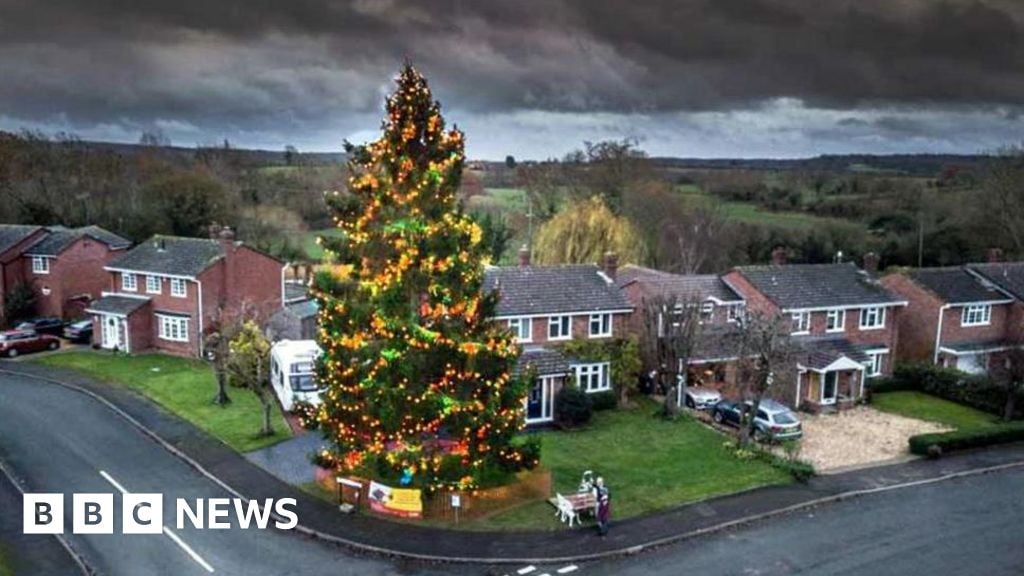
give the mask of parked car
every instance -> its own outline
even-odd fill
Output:
[[[33,331],[39,334],[46,334],[58,336],[62,334],[65,323],[61,318],[53,317],[41,317],[35,319],[23,322],[16,326],[16,330],[26,330]]]
[[[773,400],[767,399],[761,401],[757,414],[754,419],[755,431],[754,436],[757,441],[771,441],[797,439],[802,438],[802,425],[794,413],[787,407]],[[741,402],[724,400],[714,405],[712,409],[712,418],[716,423],[739,427],[743,419],[742,414],[748,414],[752,408],[752,401]]]
[[[21,354],[49,350],[57,350],[60,346],[60,339],[47,334],[39,334],[30,330],[15,330],[0,332],[0,355],[12,358]]]
[[[91,320],[83,320],[66,325],[63,331],[63,336],[70,341],[77,343],[91,343],[93,332],[93,324]]]
[[[711,408],[723,399],[721,394],[716,390],[710,388],[694,386],[695,387],[687,387],[684,400],[686,407],[697,410],[706,410]]]

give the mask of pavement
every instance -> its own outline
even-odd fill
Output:
[[[372,552],[411,559],[474,562],[483,564],[543,562],[579,562],[633,553],[748,522],[752,519],[784,514],[826,502],[850,498],[910,482],[928,483],[981,468],[1011,466],[1024,462],[1024,444],[949,456],[937,461],[922,460],[814,478],[806,484],[769,487],[683,506],[645,517],[621,520],[607,538],[596,538],[590,529],[535,533],[463,532],[391,522],[366,515],[342,515],[326,502],[303,493],[192,426],[127,389],[97,382],[72,372],[25,363],[14,365],[0,364],[0,394],[18,398],[12,416],[22,412],[21,406],[47,400],[24,398],[32,387],[65,398],[69,391],[25,376],[29,375],[61,381],[98,395],[179,454],[175,476],[187,476],[194,481],[200,476],[224,489],[255,499],[291,497],[296,499],[301,531],[364,552]],[[129,465],[144,476],[145,465],[134,464],[135,454],[127,447],[108,465],[116,470]],[[124,430],[128,422],[115,416],[107,409],[88,420],[101,419]],[[19,429],[2,426],[4,411],[0,410],[0,438]],[[104,407],[94,399],[88,399],[93,411]],[[34,429],[46,439],[46,426]],[[66,423],[77,420],[70,414]]]
[[[315,472],[310,457],[314,453],[324,444],[322,436],[318,433],[303,431],[296,436],[288,440],[261,449],[246,453],[244,458],[280,479],[292,485],[299,485],[315,481]]]

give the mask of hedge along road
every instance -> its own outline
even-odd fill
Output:
[[[418,574],[442,573],[438,568],[414,564],[397,566],[384,560],[353,556],[344,549],[272,528],[240,530],[232,513],[230,530],[196,530],[188,524],[181,530],[175,526],[173,503],[176,498],[230,498],[222,488],[181,461],[96,400],[68,389],[8,373],[0,375],[0,449],[5,469],[18,479],[24,491],[65,493],[65,529],[67,541],[91,568],[102,574],[116,575],[175,574],[226,574],[265,575],[290,573],[315,575]],[[164,524],[170,530],[158,535],[122,535],[120,517],[121,491],[164,494]],[[114,535],[72,535],[71,530],[71,493],[114,493],[115,515]]]

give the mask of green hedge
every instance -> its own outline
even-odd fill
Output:
[[[956,370],[923,363],[898,364],[891,377],[875,380],[869,384],[870,393],[880,393],[896,391],[919,391],[999,416],[1003,415],[1006,398],[1006,390],[984,375],[970,375]],[[1024,395],[1018,395],[1015,418],[1024,417]]]
[[[1024,422],[1013,422],[992,427],[959,430],[945,433],[932,433],[913,436],[909,439],[910,451],[915,454],[922,455],[932,455],[929,450],[931,446],[937,446],[943,453],[1018,441],[1024,441]]]
[[[590,394],[590,396],[592,403],[592,409],[595,411],[611,410],[617,407],[617,397],[615,391],[606,391]]]

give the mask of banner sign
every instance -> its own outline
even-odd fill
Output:
[[[423,510],[421,491],[417,489],[410,489],[394,488],[371,481],[369,491],[369,499],[371,510],[379,513],[408,518],[421,518]]]

